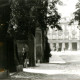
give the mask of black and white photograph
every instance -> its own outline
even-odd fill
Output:
[[[0,80],[80,80],[80,0],[0,0]]]

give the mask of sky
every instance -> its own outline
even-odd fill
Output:
[[[58,9],[58,11],[61,15],[63,17],[72,17],[73,12],[77,9],[76,8],[75,6],[78,1],[79,0],[61,0],[63,3],[63,5],[57,5]]]

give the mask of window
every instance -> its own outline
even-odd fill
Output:
[[[67,43],[65,43],[65,50],[68,50],[69,46],[69,44]]]
[[[75,51],[77,50],[77,42],[73,42],[75,43],[72,43],[72,50]]]
[[[62,49],[62,43],[59,43],[59,46],[58,51],[61,51]]]
[[[53,43],[53,50],[56,51],[56,43]]]

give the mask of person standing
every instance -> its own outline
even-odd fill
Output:
[[[29,50],[28,45],[24,44],[26,45],[24,46],[22,51],[23,55],[23,67],[26,67],[27,63],[27,60],[29,64],[29,59],[28,61],[29,55]]]
[[[24,63],[26,58],[26,54],[25,47],[22,48],[23,60],[23,66],[24,68]]]

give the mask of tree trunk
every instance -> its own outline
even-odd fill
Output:
[[[34,36],[31,34],[29,34],[28,39],[29,52],[29,66],[33,67],[34,65],[35,67],[35,59],[34,46]]]
[[[15,63],[16,61],[14,59],[15,55],[14,57],[14,44],[13,39],[8,39],[7,42],[7,51],[8,63],[7,62],[8,66],[9,72],[13,72],[16,71],[16,67]]]
[[[17,51],[17,46],[15,38],[14,41],[14,58],[16,67],[18,64],[19,66],[19,61],[18,61],[16,53],[17,54],[18,54]]]

